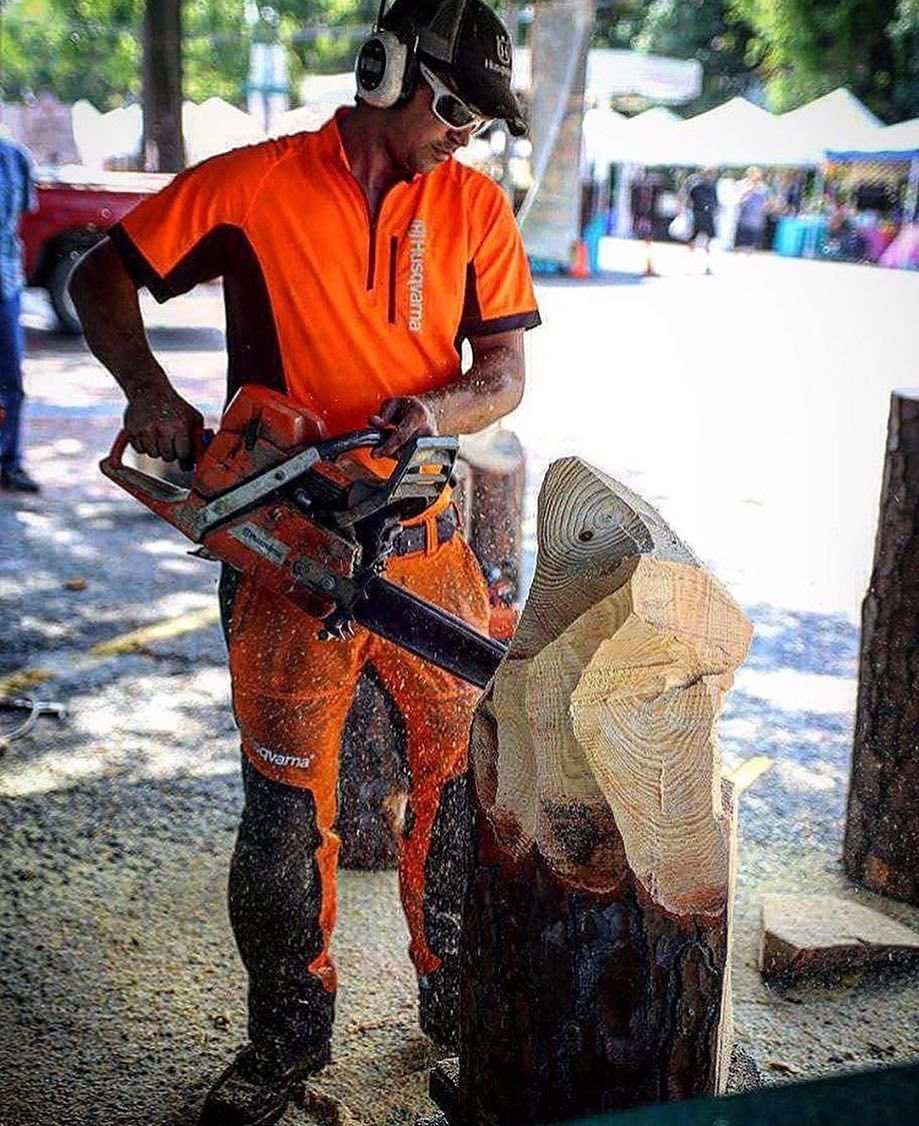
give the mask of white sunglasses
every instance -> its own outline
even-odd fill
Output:
[[[474,111],[434,74],[424,64],[420,64],[420,73],[432,91],[432,112],[444,124],[453,129],[465,131],[471,129],[473,135],[479,134],[490,126],[493,119],[482,116]]]

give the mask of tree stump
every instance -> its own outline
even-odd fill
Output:
[[[919,391],[895,391],[892,396],[873,573],[863,605],[858,694],[843,862],[850,877],[871,889],[919,905],[919,659]]]
[[[522,517],[525,483],[525,455],[519,439],[513,432],[502,428],[494,428],[462,439],[461,456],[470,469],[469,542],[489,583],[499,577],[504,580],[510,601],[517,599],[522,561]]]
[[[534,582],[508,655],[476,713],[469,746],[472,781],[469,883],[463,922],[459,1086],[449,1116],[453,1122],[519,1124],[565,1120],[654,1101],[719,1092],[726,1082],[731,1048],[730,955],[736,809],[730,787],[722,783],[715,728],[723,696],[750,643],[751,627],[731,597],[699,564],[653,509],[624,487],[575,458],[552,464],[539,494],[538,553]]]

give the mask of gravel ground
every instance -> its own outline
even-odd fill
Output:
[[[224,906],[225,871],[240,803],[238,755],[219,631],[214,625],[69,674],[65,668],[97,641],[213,603],[214,567],[188,557],[178,537],[109,486],[94,469],[117,428],[120,401],[79,345],[47,333],[40,304],[29,312],[30,462],[47,489],[40,499],[0,498],[0,673],[56,661],[61,673],[37,694],[68,703],[66,722],[47,717],[0,758],[0,1012],[0,1125],[5,1126],[191,1124],[210,1077],[245,1038],[243,986]],[[846,883],[839,867],[858,638],[852,614],[842,603],[819,612],[771,598],[742,597],[756,628],[753,651],[729,699],[720,730],[726,766],[763,753],[777,762],[743,797],[734,971],[736,1037],[772,1082],[919,1056],[919,969],[873,971],[781,990],[765,987],[755,968],[759,896],[765,891],[840,892],[919,928],[919,911],[859,892]],[[290,1109],[285,1122],[405,1123],[427,1108],[426,1073],[438,1053],[415,1028],[413,982],[393,873],[343,872],[335,947],[341,983],[333,1065],[309,1086],[308,1104]],[[159,312],[153,339],[185,393],[213,411],[220,402],[220,312],[212,292],[202,291]],[[521,418],[521,430],[531,452],[528,542],[532,554],[532,502],[548,456]],[[656,292],[657,308],[683,307],[686,298],[662,281]],[[606,467],[640,490],[643,475],[613,461]],[[543,306],[557,307],[568,295],[545,290]],[[747,575],[737,590],[768,589]],[[719,574],[717,544],[702,544]],[[662,506],[681,509],[677,492]]]

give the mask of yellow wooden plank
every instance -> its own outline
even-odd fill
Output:
[[[766,756],[756,756],[747,760],[725,773],[725,777],[732,783],[737,793],[744,791],[752,785],[757,779],[774,765],[774,760]]]

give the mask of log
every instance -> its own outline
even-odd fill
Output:
[[[919,905],[919,694],[916,690],[917,642],[919,635],[919,391],[896,391],[892,394],[873,572],[863,605],[858,694],[844,850],[844,867],[851,878],[873,890]]]
[[[471,486],[468,539],[488,582],[502,581],[508,601],[515,601],[519,593],[520,572],[522,563],[522,518],[525,484],[525,455],[519,439],[513,432],[502,428],[496,428],[462,438],[461,455],[470,470]]]
[[[539,494],[537,572],[510,651],[476,713],[470,740],[471,787],[469,881],[463,920],[459,1083],[450,1121],[473,1124],[550,1122],[725,1089],[730,1058],[730,949],[736,808],[731,785],[722,782],[715,727],[724,694],[749,645],[752,629],[738,607],[650,506],[621,485],[576,458],[552,464]]]

